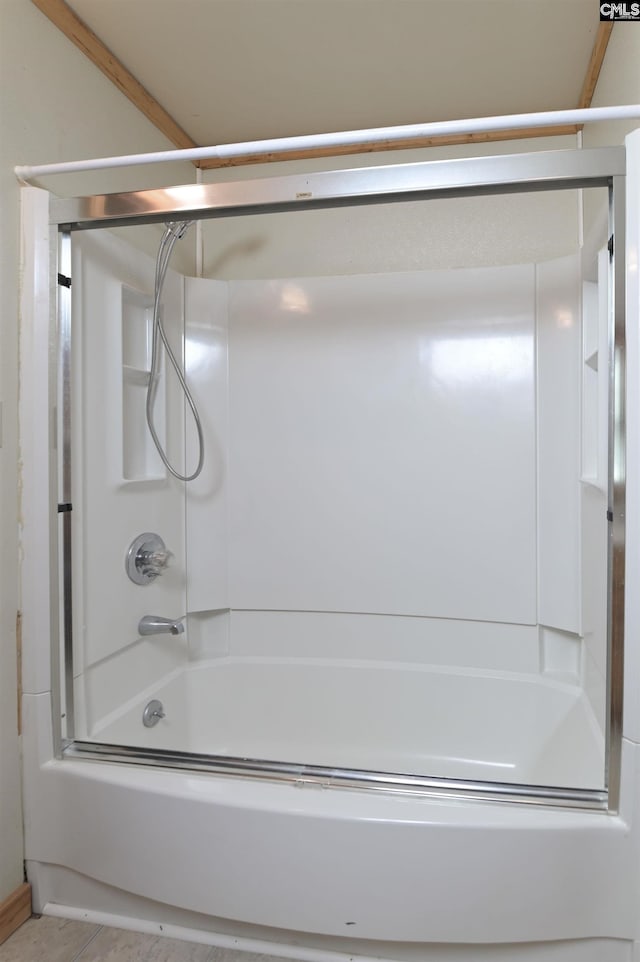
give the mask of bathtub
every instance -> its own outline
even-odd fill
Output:
[[[542,675],[382,661],[279,657],[229,656],[202,662],[187,663],[94,726],[90,739],[103,743],[232,758],[292,763],[296,765],[493,782],[598,790],[604,789],[604,739],[584,691],[577,685]],[[145,705],[154,698],[162,703],[165,715],[154,727],[145,727],[142,720]]]
[[[301,959],[331,958],[334,952],[388,959],[453,960],[510,959],[624,960],[637,921],[632,882],[640,864],[637,842],[629,839],[629,820],[638,786],[637,747],[623,743],[623,796],[619,814],[425,796],[413,793],[344,788],[325,780],[238,777],[73,758],[50,759],[51,707],[48,693],[25,696],[27,857],[37,910],[250,949]],[[263,667],[230,664],[188,673],[167,683],[167,708],[171,690],[210,671],[263,671]],[[271,753],[274,725],[261,743]],[[283,680],[300,667],[295,665],[282,672]],[[37,815],[46,799],[46,818]]]

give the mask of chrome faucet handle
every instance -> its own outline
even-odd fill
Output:
[[[129,577],[135,584],[144,585],[151,583],[166,570],[173,556],[172,552],[168,550],[162,538],[156,534],[149,532],[145,532],[137,537],[131,544],[128,550],[125,563],[126,570]]]
[[[154,579],[164,572],[167,568],[173,556],[172,552],[165,548],[158,548],[154,550],[141,550],[139,566],[145,576]]]
[[[160,634],[168,634],[177,635],[185,632],[183,619],[171,619],[160,616],[152,615],[145,615],[140,620],[138,626],[138,631],[141,636]]]

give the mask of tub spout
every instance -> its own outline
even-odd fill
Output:
[[[141,636],[159,634],[168,634],[177,635],[184,632],[184,625],[182,619],[173,620],[168,618],[154,615],[146,615],[141,618],[138,627],[138,631]]]

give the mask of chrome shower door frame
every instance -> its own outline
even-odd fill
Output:
[[[619,806],[621,762],[624,627],[625,517],[625,342],[624,291],[625,150],[621,147],[589,150],[565,150],[373,167],[215,184],[195,184],[159,189],[51,201],[51,229],[58,237],[57,288],[58,362],[60,415],[58,429],[59,480],[51,497],[51,511],[61,514],[61,568],[58,572],[58,545],[52,549],[53,577],[61,587],[62,618],[52,617],[52,671],[65,693],[55,692],[54,739],[59,757],[107,760],[225,774],[450,797],[516,801],[530,804],[588,808],[616,812]],[[252,214],[495,194],[574,189],[606,186],[609,191],[609,225],[611,260],[611,305],[609,325],[609,469],[608,646],[606,772],[604,791],[469,781],[310,766],[210,755],[145,750],[74,739],[71,527],[73,519],[71,481],[71,348],[72,328],[70,290],[70,242],[73,231],[167,221],[171,219],[207,219]],[[63,666],[59,665],[60,640],[56,626],[63,632]]]

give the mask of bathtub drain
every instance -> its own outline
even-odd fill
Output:
[[[142,720],[145,727],[154,727],[165,715],[164,709],[162,704],[158,699],[153,699],[145,706],[142,717]]]

